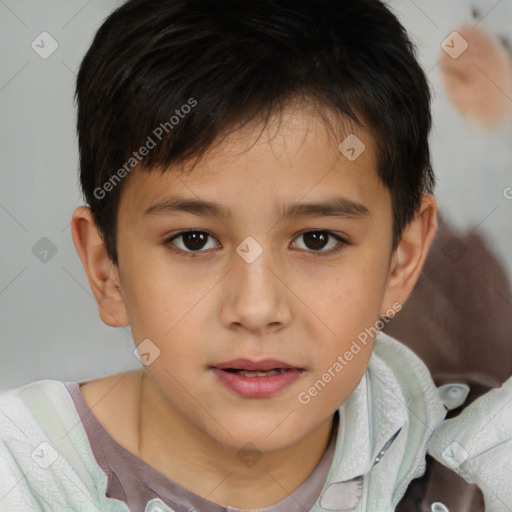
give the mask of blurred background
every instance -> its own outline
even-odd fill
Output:
[[[1,75],[0,84],[0,228],[2,248],[0,263],[0,389],[5,389],[40,379],[85,380],[139,366],[129,328],[110,328],[100,321],[98,309],[72,241],[70,227],[72,210],[83,203],[78,184],[78,161],[73,98],[76,73],[81,60],[104,18],[121,2],[112,0],[0,0]],[[438,179],[437,195],[442,228],[425,270],[403,314],[389,324],[390,333],[415,349],[434,371],[471,371],[491,374],[500,382],[512,373],[512,302],[509,295],[512,271],[512,0],[389,0],[389,4],[409,31],[432,88],[434,125],[431,138],[433,162]]]

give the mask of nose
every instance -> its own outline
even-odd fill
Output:
[[[253,333],[264,333],[270,330],[279,330],[289,324],[292,315],[290,302],[293,296],[283,266],[278,264],[277,258],[273,257],[270,248],[262,246],[253,239],[243,243],[237,248],[237,253],[233,258],[233,266],[223,281],[221,319],[226,327],[232,329],[245,329]]]

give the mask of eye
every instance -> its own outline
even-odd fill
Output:
[[[318,252],[328,254],[335,253],[342,250],[345,246],[350,244],[345,239],[329,231],[321,230],[311,231],[302,233],[298,238],[303,237],[307,249],[312,249],[312,252]],[[319,251],[329,245],[327,242],[330,237],[335,242],[330,244],[331,248],[328,250]]]
[[[315,231],[308,231],[301,234],[297,239],[304,238],[303,244],[308,252],[327,254],[332,254],[340,251],[349,244],[345,239],[329,231],[321,230]],[[207,252],[204,249],[219,247],[219,245],[207,247],[207,242],[208,238],[214,239],[215,238],[206,231],[189,230],[191,231],[183,231],[176,234],[165,240],[165,245],[171,245],[173,250],[192,256],[196,253]],[[332,246],[327,250],[321,250],[329,246]],[[331,238],[331,244],[327,243]],[[296,248],[296,242],[292,245]],[[175,242],[180,240],[180,243]]]
[[[205,243],[209,237],[213,239],[213,238],[209,233],[202,231],[182,231],[165,240],[165,244],[171,243],[175,245],[183,252],[191,253],[198,252],[206,252],[199,250],[205,248]],[[182,239],[181,244],[175,244],[173,241]]]

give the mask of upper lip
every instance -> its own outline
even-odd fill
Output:
[[[289,364],[282,361],[271,359],[267,359],[260,361],[254,361],[247,359],[241,358],[230,361],[213,365],[214,368],[223,369],[233,369],[255,371],[257,370],[266,371],[274,369],[303,369]]]

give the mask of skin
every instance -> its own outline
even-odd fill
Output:
[[[322,391],[307,404],[299,403],[298,394],[308,389],[350,346],[357,335],[397,303],[404,303],[416,282],[436,229],[436,200],[426,194],[414,219],[407,227],[398,248],[392,252],[392,209],[390,193],[377,177],[374,143],[367,131],[351,129],[367,147],[353,163],[341,154],[335,141],[312,110],[286,109],[279,125],[275,117],[265,130],[249,124],[210,150],[189,175],[170,170],[165,173],[132,172],[122,193],[118,217],[118,268],[110,260],[87,207],[76,208],[72,218],[73,239],[99,307],[100,318],[110,327],[130,325],[136,345],[148,337],[160,351],[159,357],[139,371],[127,372],[90,381],[80,386],[85,400],[106,429],[121,445],[171,479],[203,497],[222,505],[248,509],[269,507],[287,497],[310,475],[325,451],[331,430],[333,415],[359,383],[367,367],[373,346],[372,339]],[[305,369],[294,383],[269,399],[242,398],[220,384],[209,366],[241,357],[258,360],[274,358]],[[362,217],[301,217],[288,220],[274,212],[275,205],[321,201],[336,194],[366,206],[370,213]],[[171,195],[213,201],[232,209],[231,220],[189,213],[144,215],[144,210]],[[312,230],[327,230],[350,241],[340,252],[326,254],[339,244],[332,236],[317,245],[304,234]],[[248,264],[235,250],[250,235],[264,250],[256,260]],[[165,243],[173,234],[192,229],[210,233],[203,246],[187,244],[184,237]],[[251,468],[238,458],[249,442],[263,455]]]

